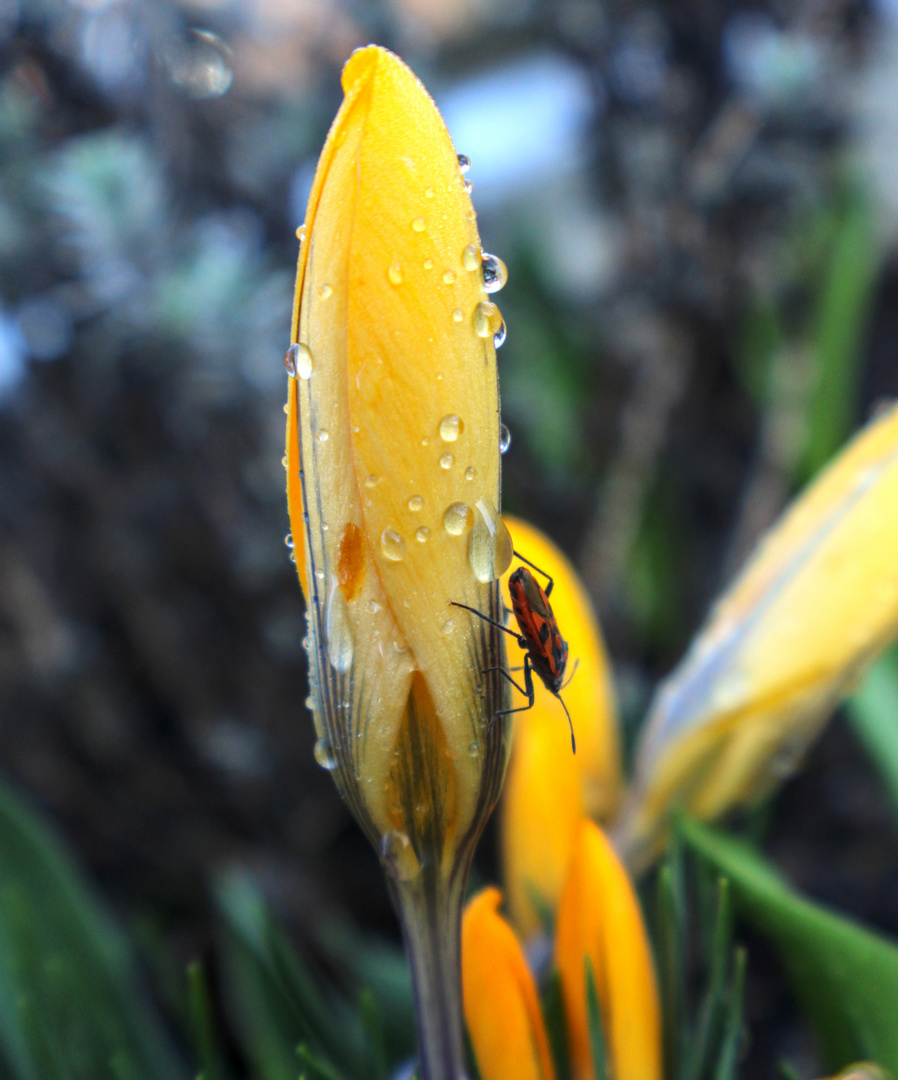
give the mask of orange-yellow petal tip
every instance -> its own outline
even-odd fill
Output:
[[[502,898],[498,888],[487,888],[470,900],[464,914],[462,928],[462,973],[465,1018],[481,1077],[485,1080],[554,1080],[554,1072],[535,982],[517,938],[509,925],[498,911]]]

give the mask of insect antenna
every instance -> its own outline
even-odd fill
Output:
[[[573,667],[569,676],[562,686],[561,685],[560,690],[564,690],[571,682],[575,674],[579,664],[579,658],[577,658],[574,663]]]
[[[576,755],[576,746],[574,730],[570,714],[564,702],[559,693],[555,693],[554,695],[561,703],[569,723],[572,747],[572,753]]]

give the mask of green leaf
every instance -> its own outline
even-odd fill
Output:
[[[593,1064],[593,1069],[595,1080],[609,1080],[606,1047],[598,995],[593,967],[589,957],[585,957],[584,962],[586,970],[586,995],[588,1028]]]
[[[133,956],[116,927],[48,827],[0,783],[0,1054],[17,1080],[172,1080],[186,1075],[164,1031],[141,997]]]
[[[724,1024],[725,995],[731,931],[731,917],[729,883],[727,879],[721,878],[718,883],[718,905],[715,920],[710,959],[710,975],[699,1015],[696,1033],[691,1050],[690,1070],[687,1074],[690,1080],[698,1080],[707,1073],[712,1050],[717,1044],[718,1033]]]
[[[846,704],[846,710],[853,729],[878,770],[890,795],[894,807],[898,812],[898,653],[893,649],[871,666],[859,688]]]
[[[747,955],[744,949],[740,948],[735,951],[733,986],[731,992],[730,1005],[727,1015],[722,1042],[722,1047],[714,1080],[734,1080],[738,1062],[743,1023],[743,1005]]]
[[[658,873],[656,889],[657,960],[662,1014],[662,1026],[664,1045],[665,1076],[673,1080],[683,1075],[683,1063],[686,1031],[686,969],[684,951],[686,937],[685,900],[681,860],[669,857]]]
[[[683,817],[677,827],[687,844],[730,880],[734,897],[745,916],[773,944],[808,1015],[815,1026],[820,1044],[831,1068],[837,1069],[861,1058],[876,1060],[895,1073],[898,1067],[898,947],[889,940],[798,895],[754,850],[720,831]]]
[[[542,1010],[557,1080],[570,1080],[570,1066],[568,1045],[560,977],[558,970],[552,967],[542,1002]]]
[[[218,1046],[216,1041],[212,1005],[205,970],[201,963],[193,962],[187,968],[190,1022],[198,1061],[201,1069],[199,1080],[221,1080],[225,1075]]]

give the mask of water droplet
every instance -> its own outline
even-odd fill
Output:
[[[412,229],[417,232],[423,232],[425,228],[425,222],[424,218],[419,216],[413,219],[412,224]]]
[[[314,696],[310,693],[306,698],[304,703],[306,708],[313,712],[315,705]]]
[[[475,332],[481,338],[495,337],[504,327],[501,314],[496,304],[490,301],[482,301],[476,305],[473,312],[472,321]]]
[[[320,429],[317,436],[319,442],[324,442],[328,441],[329,437],[329,432],[325,429]]]
[[[453,631],[455,625],[454,620],[450,618],[446,620],[443,624],[441,628],[441,634],[447,635]]]
[[[458,154],[457,156],[459,168],[462,173],[466,173],[470,169],[471,165],[470,159],[465,154]]]
[[[290,376],[306,380],[311,377],[313,366],[313,360],[311,352],[306,344],[294,343],[289,346],[285,353],[284,362],[285,369]]]
[[[372,474],[366,477],[364,484],[368,488],[372,488],[378,484],[380,479],[377,475]]]
[[[454,456],[450,453],[446,453],[440,456],[439,463],[443,469],[450,469],[454,463]]]
[[[421,443],[422,446],[425,447],[429,445],[430,441],[429,437],[426,436],[422,438]]]
[[[429,270],[433,268],[434,262],[432,258],[426,258],[423,263],[423,267],[425,270]]]
[[[289,561],[295,565],[296,563],[296,555],[294,551],[290,551],[289,554]]]
[[[447,442],[455,442],[464,430],[464,423],[458,415],[450,414],[442,418],[439,425],[439,433],[442,439]]]
[[[333,292],[333,289],[330,284],[325,283],[318,287],[318,294],[321,299],[325,300],[332,296]]]
[[[470,482],[474,480],[476,476],[476,470],[472,465],[466,469],[464,476],[466,481]]]
[[[473,740],[469,745],[467,749],[468,755],[473,758],[479,756],[480,750],[479,742],[477,740]]]
[[[395,879],[401,881],[407,881],[417,877],[421,868],[418,858],[407,834],[400,830],[394,829],[382,836],[380,844],[380,856],[386,872]]]
[[[335,577],[330,586],[325,618],[326,649],[329,662],[339,672],[347,672],[353,663],[354,643],[349,618],[348,605]]]
[[[469,538],[468,551],[469,563],[477,579],[485,584],[502,576],[511,564],[513,553],[512,540],[507,528],[489,498],[483,495],[476,503],[477,513]]]
[[[423,543],[427,542],[430,536],[430,528],[423,526],[416,530],[415,536],[418,542]]]
[[[494,348],[498,349],[504,344],[507,334],[506,323],[502,320],[498,329],[493,336],[493,340]]]
[[[283,409],[284,413],[289,415],[290,408],[289,403],[289,402],[284,404]]]
[[[376,601],[372,599],[367,602],[366,607],[367,611],[371,614],[376,614],[380,609],[380,604]]]
[[[387,272],[388,278],[391,284],[398,286],[403,282],[403,275],[401,267],[399,263],[394,261],[390,265]]]
[[[423,508],[424,502],[423,497],[416,495],[409,498],[408,503],[408,509],[413,512],[418,512]]]
[[[501,455],[504,455],[510,447],[512,440],[512,436],[510,431],[506,425],[504,423],[500,424],[499,443],[499,450]]]
[[[315,570],[314,577],[315,575],[316,580],[324,581],[325,577],[325,573],[324,570],[319,568]]]
[[[313,753],[315,759],[319,766],[328,771],[334,771],[337,767],[338,763],[332,747],[329,740],[325,737],[321,737],[316,741]]]
[[[403,654],[408,651],[408,644],[404,641],[394,640],[393,645],[394,651],[398,654]],[[406,607],[410,606],[408,598],[406,598],[405,605]]]
[[[463,322],[464,317],[464,313],[461,308],[457,308],[453,311],[452,316],[453,320],[457,323]]]
[[[406,551],[406,546],[404,538],[394,528],[388,527],[383,531],[381,538],[381,548],[384,555],[387,559],[396,562],[402,561],[405,557]]]
[[[464,268],[468,271],[472,272],[481,267],[481,253],[475,245],[469,244],[463,249],[462,256],[462,261]]]
[[[285,544],[288,549],[293,550],[295,545],[294,544],[294,539],[292,533],[287,533],[284,539]]]
[[[485,291],[490,294],[497,292],[503,288],[507,282],[508,276],[507,268],[503,261],[496,256],[482,251],[482,274]]]
[[[472,193],[473,187],[473,183],[470,179],[465,179],[463,183],[464,191],[468,194]]]
[[[451,269],[448,269],[443,272],[442,278],[445,284],[451,284],[455,281],[456,275]]]
[[[446,509],[443,516],[443,526],[450,535],[461,535],[467,531],[473,523],[473,512],[467,504],[462,502],[454,502]]]
[[[295,235],[297,239],[300,243],[304,242],[306,235],[306,230],[305,225],[301,225],[295,230]]]
[[[282,467],[283,466],[286,470],[288,467],[288,460],[287,455],[284,455],[281,460]]]
[[[434,198],[435,193],[433,187],[426,187],[424,193],[426,198],[430,199]]]

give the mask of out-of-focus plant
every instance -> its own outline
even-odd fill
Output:
[[[345,98],[322,153],[308,205],[298,270],[292,340],[286,361],[290,376],[287,464],[291,527],[308,608],[308,642],[318,762],[331,771],[343,797],[380,855],[403,926],[416,992],[422,1076],[455,1080],[464,1073],[460,996],[459,943],[461,908],[473,848],[499,794],[507,751],[502,633],[486,620],[499,618],[498,579],[511,561],[511,538],[498,515],[500,442],[496,352],[503,324],[487,292],[495,290],[497,262],[486,265],[465,180],[446,128],[425,90],[403,63],[381,48],[371,47],[355,53],[342,72]],[[462,602],[486,619],[451,605]]]

